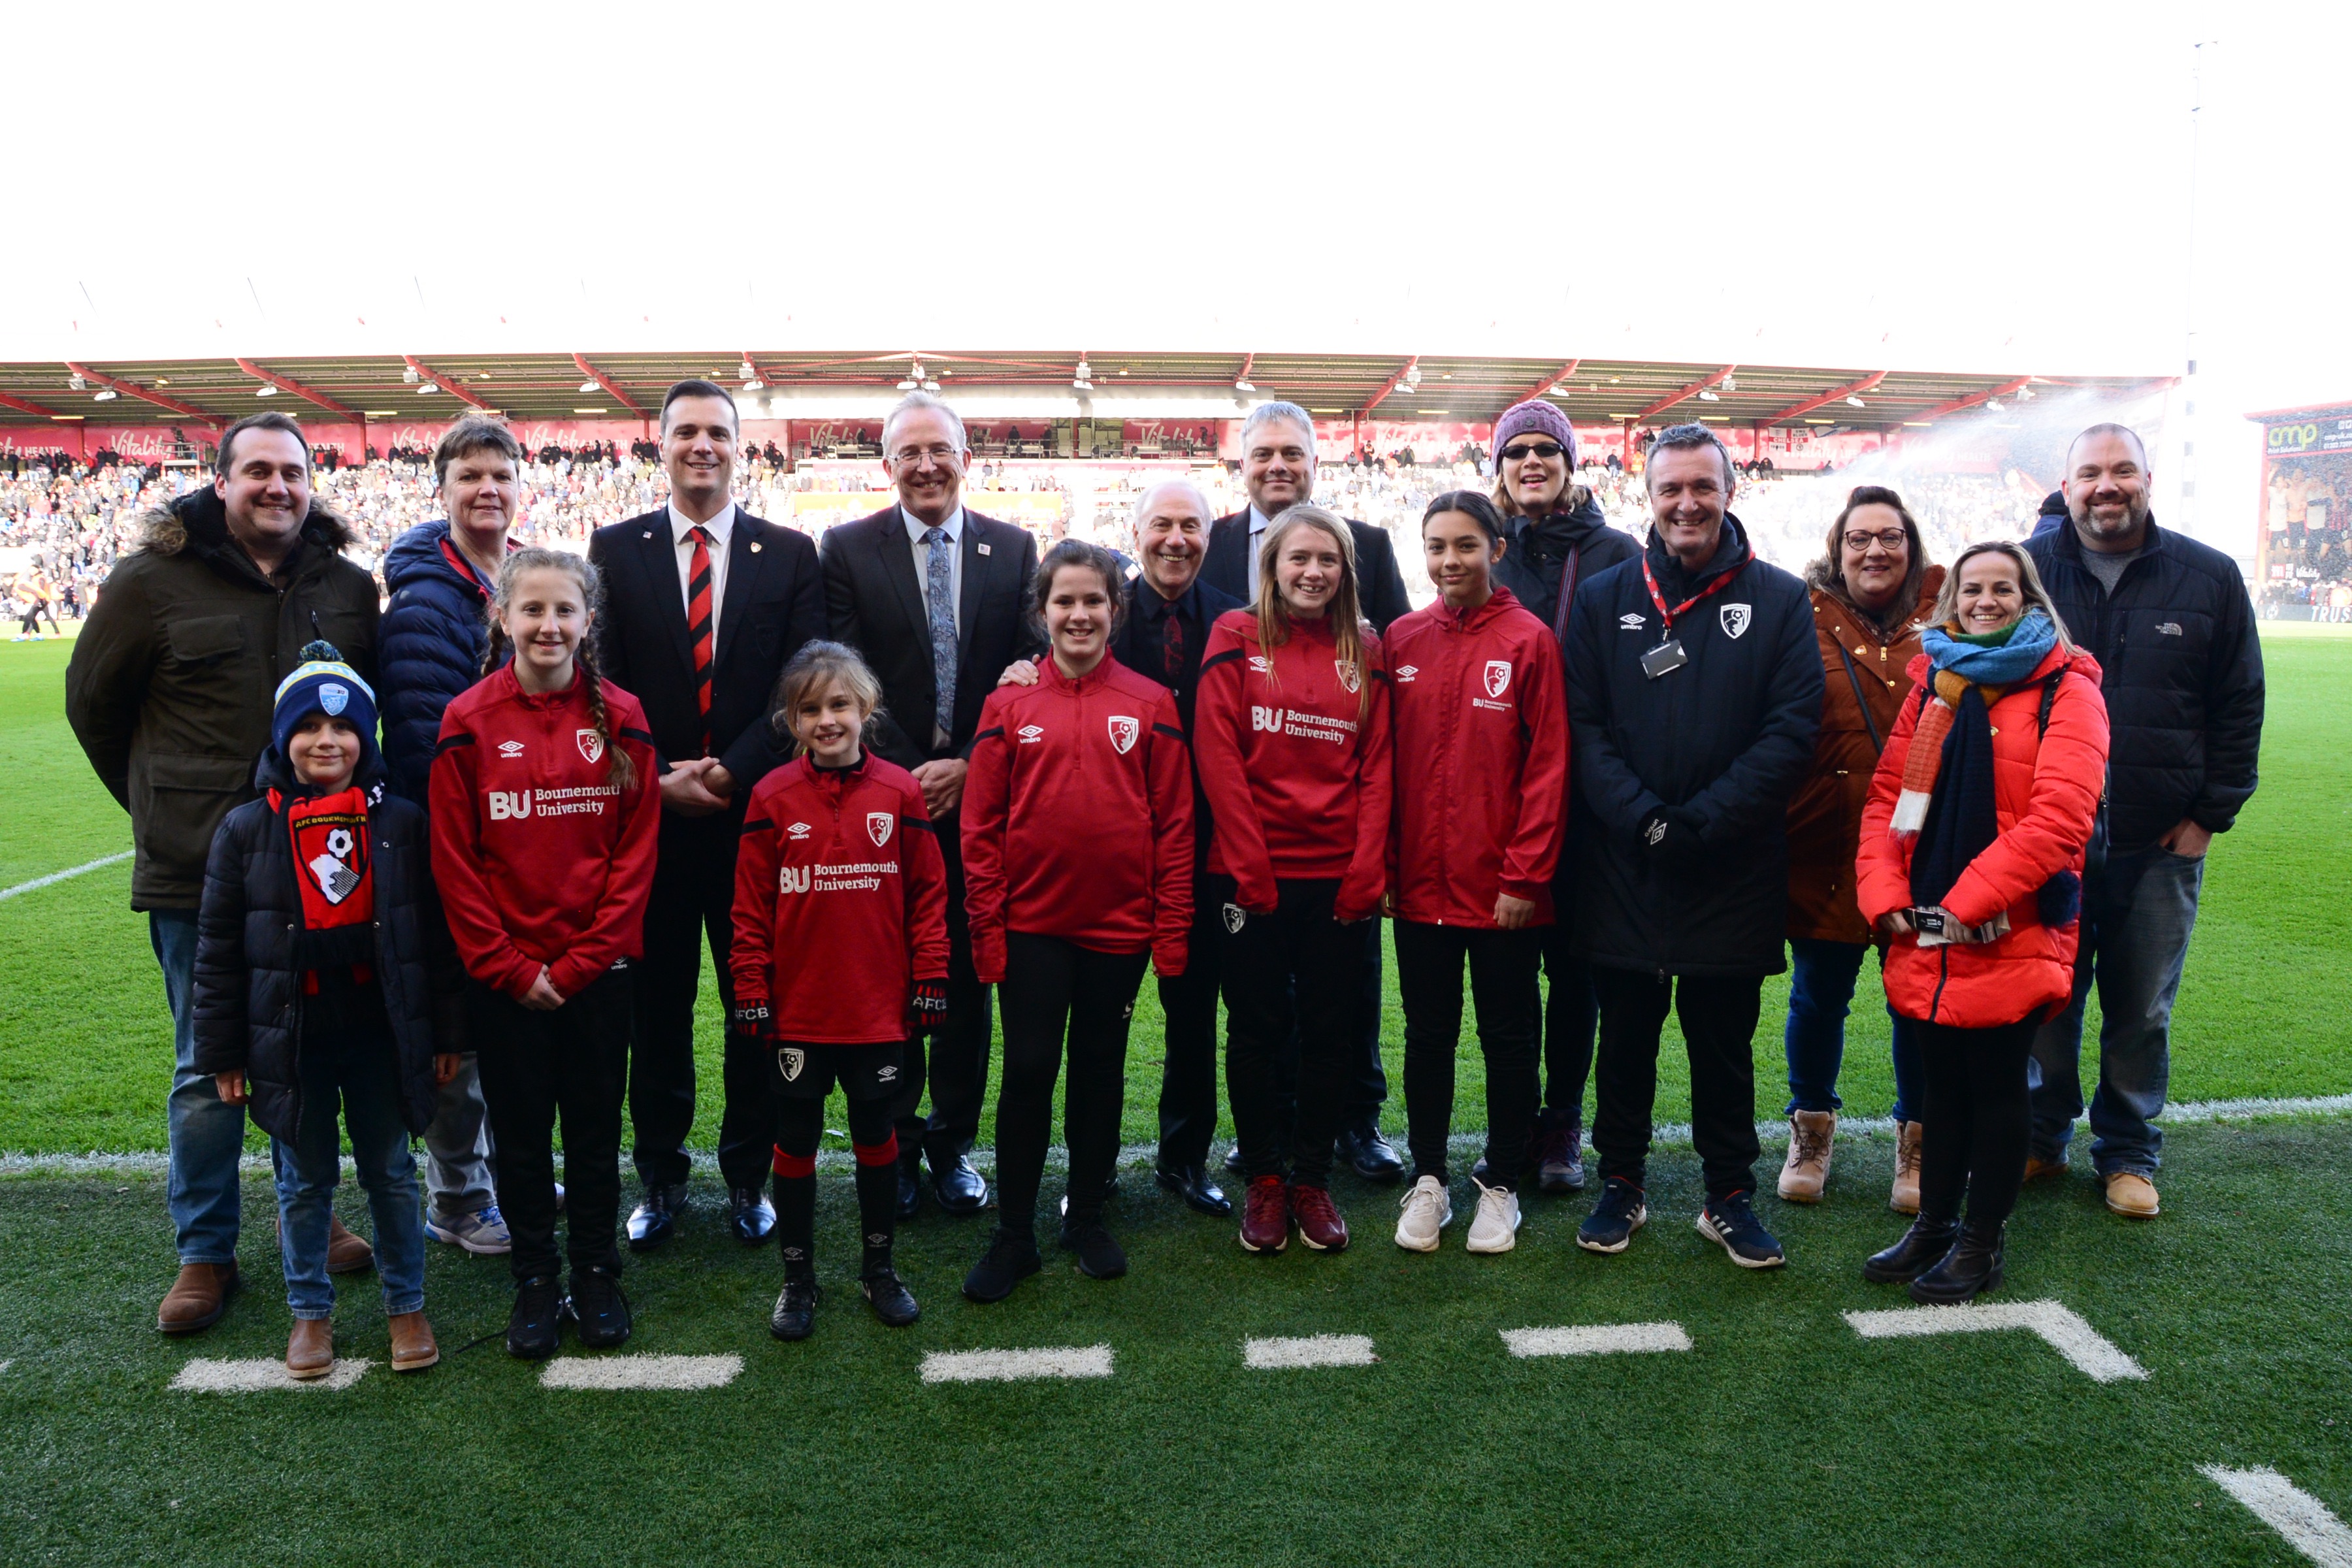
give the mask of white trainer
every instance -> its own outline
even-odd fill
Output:
[[[1466,1250],[1479,1254],[1497,1254],[1512,1250],[1516,1245],[1516,1233],[1522,1217],[1516,1192],[1475,1182],[1479,1193],[1477,1206],[1466,1239]]]
[[[506,1255],[512,1249],[509,1232],[495,1202],[478,1211],[455,1217],[444,1217],[428,1211],[425,1228],[428,1236],[439,1242],[455,1245],[476,1256]]]
[[[1401,1201],[1402,1215],[1394,1236],[1400,1248],[1424,1253],[1437,1250],[1441,1230],[1454,1217],[1449,1195],[1434,1175],[1421,1175]]]

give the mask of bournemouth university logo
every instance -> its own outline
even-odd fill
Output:
[[[1139,735],[1139,722],[1134,716],[1114,715],[1108,718],[1108,728],[1110,739],[1116,752],[1123,755],[1131,749]]]
[[[779,891],[782,894],[803,894],[810,891],[812,881],[812,868],[806,866],[799,867],[785,866],[779,868]]]
[[[872,841],[877,848],[886,846],[891,836],[895,820],[894,815],[887,812],[870,812],[866,818],[866,826]]]
[[[575,731],[575,740],[579,752],[586,762],[593,764],[600,761],[604,750],[604,737],[593,728],[582,728]]]
[[[1723,605],[1719,610],[1719,618],[1723,630],[1729,638],[1737,640],[1742,637],[1751,623],[1752,617],[1751,606],[1747,603]]]
[[[807,1064],[805,1052],[799,1047],[785,1047],[779,1048],[777,1054],[779,1069],[783,1079],[787,1083],[796,1081]]]
[[[1350,694],[1356,694],[1360,688],[1361,677],[1360,666],[1345,661],[1335,659],[1334,663],[1339,681],[1344,689]]]
[[[1485,686],[1489,697],[1498,699],[1503,696],[1509,685],[1512,674],[1512,665],[1507,660],[1490,660],[1485,666]]]
[[[491,821],[528,818],[532,816],[532,791],[525,790],[517,792],[488,791],[489,816]]]
[[[1253,705],[1251,710],[1253,730],[1259,731],[1279,732],[1281,729],[1281,720],[1279,709],[1262,705]]]

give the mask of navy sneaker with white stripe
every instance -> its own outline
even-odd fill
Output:
[[[1757,1269],[1780,1267],[1787,1261],[1782,1247],[1753,1213],[1750,1192],[1743,1191],[1706,1200],[1695,1223],[1699,1234],[1723,1247],[1733,1261],[1744,1268]]]

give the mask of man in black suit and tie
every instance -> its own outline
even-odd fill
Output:
[[[1277,401],[1259,405],[1244,419],[1242,476],[1251,500],[1248,508],[1215,521],[1201,580],[1255,606],[1259,584],[1258,547],[1273,519],[1289,506],[1311,500],[1318,461],[1312,416],[1298,405]],[[1376,963],[1369,972],[1363,1051],[1351,1079],[1347,1119],[1339,1138],[1339,1155],[1369,1180],[1394,1181],[1403,1173],[1404,1163],[1379,1129],[1379,1115],[1388,1091],[1380,1049],[1381,971]],[[1381,634],[1410,609],[1392,542],[1385,530],[1349,520],[1364,613]],[[1227,1169],[1239,1172],[1237,1145]],[[1295,1072],[1295,1050],[1285,1068]]]
[[[917,391],[895,406],[882,426],[884,460],[899,497],[898,504],[824,533],[820,552],[829,634],[860,650],[883,685],[886,721],[866,731],[875,752],[910,770],[921,786],[947,863],[950,952],[947,1014],[925,1049],[919,1038],[908,1043],[901,1091],[894,1108],[901,1152],[900,1209],[910,1215],[919,1199],[919,1161],[927,1154],[937,1198],[950,1214],[976,1214],[986,1205],[986,1184],[969,1159],[984,1098],[992,1030],[991,993],[975,976],[966,910],[958,808],[981,706],[1009,664],[1043,651],[1023,612],[1038,551],[1028,531],[964,510],[961,488],[971,457],[962,423],[943,400]],[[927,1078],[932,1101],[928,1121],[919,1112]]]
[[[716,383],[688,379],[670,387],[661,410],[661,454],[672,489],[667,508],[597,530],[588,546],[604,591],[595,626],[604,673],[643,703],[664,768],[657,863],[635,983],[630,1091],[635,1163],[646,1191],[626,1228],[631,1248],[648,1251],[670,1237],[690,1166],[684,1146],[695,1110],[694,1018],[705,935],[715,960],[723,1013],[732,1011],[730,957],[735,858],[745,804],[753,786],[781,759],[767,718],[783,664],[825,626],[816,549],[805,535],[745,514],[730,498],[740,427],[731,396]],[[764,1057],[756,1045],[726,1035],[719,1162],[730,1194],[733,1233],[749,1246],[766,1237],[775,1220],[765,1189],[774,1131]]]

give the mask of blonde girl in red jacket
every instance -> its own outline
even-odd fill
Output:
[[[1378,951],[1392,778],[1388,670],[1377,636],[1362,618],[1351,532],[1335,514],[1304,503],[1283,511],[1260,543],[1260,586],[1255,607],[1222,616],[1206,640],[1196,710],[1195,748],[1214,826],[1207,871],[1233,883],[1223,908],[1222,984],[1228,1015],[1227,1086],[1248,1180],[1240,1244],[1256,1254],[1284,1250],[1294,1217],[1302,1241],[1314,1251],[1344,1248],[1349,1232],[1327,1190],[1334,1140],[1340,1125],[1349,1054],[1362,1042],[1362,994]],[[1296,1026],[1300,1045],[1292,1170],[1284,1178],[1275,1062]]]
[[[1192,797],[1190,753],[1172,691],[1119,664],[1108,651],[1122,609],[1118,561],[1105,549],[1067,539],[1045,552],[1030,589],[1030,605],[1050,645],[1033,683],[999,685],[980,715],[961,810],[961,838],[975,969],[982,982],[1001,984],[1003,1059],[996,1128],[1001,1219],[987,1252],[968,1274],[962,1291],[975,1302],[999,1301],[1041,1266],[1034,1221],[1065,1043],[1069,1059],[1065,1120],[1069,1171],[1060,1243],[1088,1278],[1112,1279],[1126,1273],[1127,1257],[1100,1221],[1119,1142],[1129,1023],[1147,961],[1165,978],[1183,973],[1192,912]]]
[[[1866,1279],[1908,1282],[1913,1299],[1930,1303],[1962,1302],[2003,1282],[2003,1229],[2022,1182],[2030,1125],[2027,1062],[2037,1025],[2069,998],[2079,931],[2081,875],[2107,763],[2108,729],[2096,662],[2072,643],[2024,549],[1993,542],[1963,550],[1948,575],[1909,672],[1918,689],[1904,706],[1874,776],[1857,854],[1860,911],[1891,940],[1883,966],[1890,1005],[1916,1031],[1925,1081],[1920,1211],[1904,1238],[1864,1263]]]

